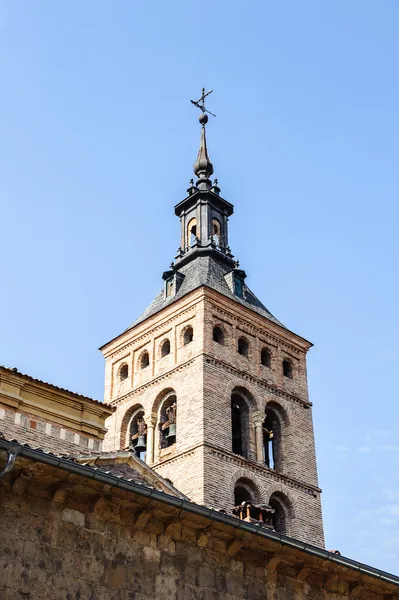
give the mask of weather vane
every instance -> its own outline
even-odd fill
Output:
[[[209,92],[205,92],[205,88],[202,88],[202,94],[200,98],[196,101],[191,100],[191,103],[197,107],[203,112],[201,113],[208,113],[215,117],[216,117],[216,115],[205,108],[205,98],[214,91],[212,90],[207,91]]]

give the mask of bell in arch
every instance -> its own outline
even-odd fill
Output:
[[[176,423],[170,423],[166,437],[168,439],[176,437]]]
[[[134,445],[134,449],[138,455],[139,454],[145,451],[146,449],[146,439],[144,435],[140,435],[137,440],[137,442],[135,446]]]

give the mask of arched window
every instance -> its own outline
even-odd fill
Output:
[[[149,354],[148,351],[144,351],[141,356],[140,361],[140,369],[144,369],[149,366],[149,362],[150,362],[149,358]]]
[[[129,370],[128,366],[125,362],[120,368],[119,375],[120,381],[123,381],[128,378]]]
[[[243,356],[248,357],[249,346],[248,341],[244,338],[242,337],[238,339],[238,343],[237,350],[239,354]]]
[[[261,350],[261,363],[263,366],[268,367],[270,368],[271,364],[271,354],[269,349],[265,347]]]
[[[147,441],[147,426],[144,420],[144,409],[138,409],[134,413],[130,423],[129,434],[129,444],[130,448],[134,450],[137,455],[143,460],[145,460],[146,449]]]
[[[283,362],[283,374],[285,377],[292,378],[293,376],[293,370],[291,361],[288,359],[284,359]]]
[[[221,237],[221,227],[220,223],[217,219],[213,219],[212,222],[212,234],[213,240],[217,247],[220,247]]]
[[[218,343],[223,345],[224,343],[224,334],[222,328],[219,326],[215,326],[213,329],[213,340]]]
[[[169,339],[165,339],[162,343],[161,348],[161,357],[164,357],[170,354],[170,343]]]
[[[281,445],[282,447],[281,438],[281,425],[279,417],[273,409],[267,407],[265,413],[265,420],[263,424],[263,455],[266,466],[277,471],[280,471],[282,466]]]
[[[197,241],[197,222],[195,218],[194,218],[189,221],[187,228],[187,239],[190,247],[192,247]]]
[[[237,480],[234,489],[234,506],[236,507],[240,505],[244,502],[249,502],[257,504],[261,501],[258,489],[252,481],[246,478],[241,478]]]
[[[234,493],[234,506],[238,506],[243,502],[253,502],[252,495],[247,488],[239,484],[235,486]]]
[[[234,393],[231,398],[232,437],[232,449],[233,453],[238,454],[248,459],[249,449],[249,411],[247,403],[243,397],[240,394]]]
[[[189,326],[185,328],[183,335],[183,345],[187,345],[193,341],[193,327],[191,326]]]
[[[160,431],[160,447],[165,448],[171,446],[176,442],[177,426],[176,420],[177,412],[177,404],[175,394],[167,397],[161,407],[159,427]]]
[[[290,502],[286,496],[280,492],[276,492],[271,495],[269,500],[269,504],[275,511],[272,518],[274,529],[279,533],[288,535],[290,531],[290,520],[291,506]]]

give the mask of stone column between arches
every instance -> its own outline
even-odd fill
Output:
[[[264,413],[260,411],[255,411],[252,416],[253,422],[255,429],[256,455],[257,462],[263,463],[264,459],[263,454],[263,434],[262,430],[263,424],[265,417]]]
[[[151,466],[154,462],[154,450],[155,436],[156,416],[152,415],[146,418],[147,426],[147,441],[146,456],[146,460],[147,464]]]

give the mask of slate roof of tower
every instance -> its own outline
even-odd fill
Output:
[[[127,330],[137,325],[190,292],[202,286],[206,286],[213,289],[227,297],[233,299],[238,303],[254,311],[260,315],[281,326],[286,327],[273,316],[250,289],[244,284],[244,299],[235,296],[230,289],[224,276],[232,269],[222,261],[217,260],[214,256],[198,256],[177,270],[185,276],[177,293],[173,296],[169,298],[165,298],[164,288],[159,292],[152,302],[139,318],[130,325]]]

